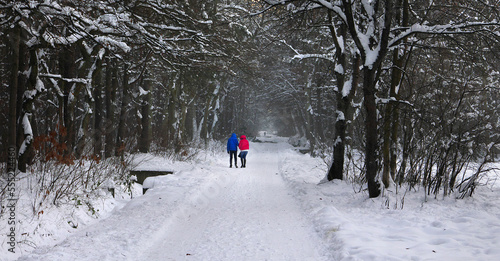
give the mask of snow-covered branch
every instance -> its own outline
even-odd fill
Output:
[[[389,47],[393,47],[397,45],[404,40],[415,34],[449,34],[466,34],[475,33],[480,28],[490,26],[500,26],[500,23],[495,21],[491,22],[475,22],[471,23],[467,22],[459,24],[455,24],[435,25],[431,26],[418,24],[413,25],[408,28],[396,28],[392,30],[393,32],[402,31],[389,42]],[[493,33],[495,31],[490,31]]]

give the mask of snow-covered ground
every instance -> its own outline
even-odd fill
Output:
[[[39,237],[31,244],[39,246],[32,252],[24,251],[18,260],[500,260],[500,190],[498,186],[484,186],[478,188],[473,198],[457,200],[452,197],[434,199],[425,197],[423,191],[399,192],[384,191],[385,196],[370,200],[363,188],[341,181],[318,184],[327,168],[322,161],[297,152],[282,138],[272,138],[279,143],[250,143],[247,168],[228,168],[228,154],[201,153],[196,162],[171,162],[161,158],[143,155],[142,168],[175,170],[174,174],[147,180],[153,186],[146,194],[127,201],[108,198],[103,201],[103,212],[113,206],[114,210],[103,213],[101,218],[85,222],[77,229],[69,229],[56,222],[59,218],[53,214],[54,226],[45,218],[38,231],[52,231],[45,241]],[[12,260],[18,257],[6,252],[7,246],[2,243],[0,260]],[[6,228],[2,223],[0,229]]]

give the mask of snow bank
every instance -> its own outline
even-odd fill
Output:
[[[375,199],[369,199],[366,188],[340,181],[317,184],[323,178],[327,167],[321,160],[291,152],[287,152],[282,160],[280,173],[288,183],[296,198],[301,202],[304,210],[314,222],[317,230],[332,247],[336,260],[500,260],[500,197],[500,187],[480,187],[471,199],[457,200],[452,197],[441,199],[426,198],[423,191],[401,191],[397,194],[393,191],[384,191],[385,195]]]

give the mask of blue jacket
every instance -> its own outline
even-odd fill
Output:
[[[238,141],[237,136],[234,132],[231,137],[228,139],[227,146],[227,152],[232,151],[237,151],[238,149],[239,142]]]

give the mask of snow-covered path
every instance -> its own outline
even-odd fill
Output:
[[[146,250],[140,260],[314,260],[323,260],[317,249],[321,244],[314,234],[311,224],[304,220],[302,212],[289,194],[281,177],[278,173],[278,160],[275,154],[266,154],[266,157],[255,157],[246,169],[232,169],[228,179],[222,184],[214,184],[206,190],[198,200],[201,204],[190,210],[188,217],[184,211],[180,211],[171,224],[165,230],[161,238],[157,238],[149,250]]]
[[[324,244],[315,231],[311,222],[306,217],[278,172],[279,162],[277,155],[280,149],[278,144],[255,144],[248,160],[248,168],[229,169],[225,158],[218,159],[202,169],[193,167],[189,174],[181,173],[158,178],[155,187],[145,195],[135,199],[108,218],[85,230],[74,235],[52,248],[39,249],[20,260],[331,260]]]

